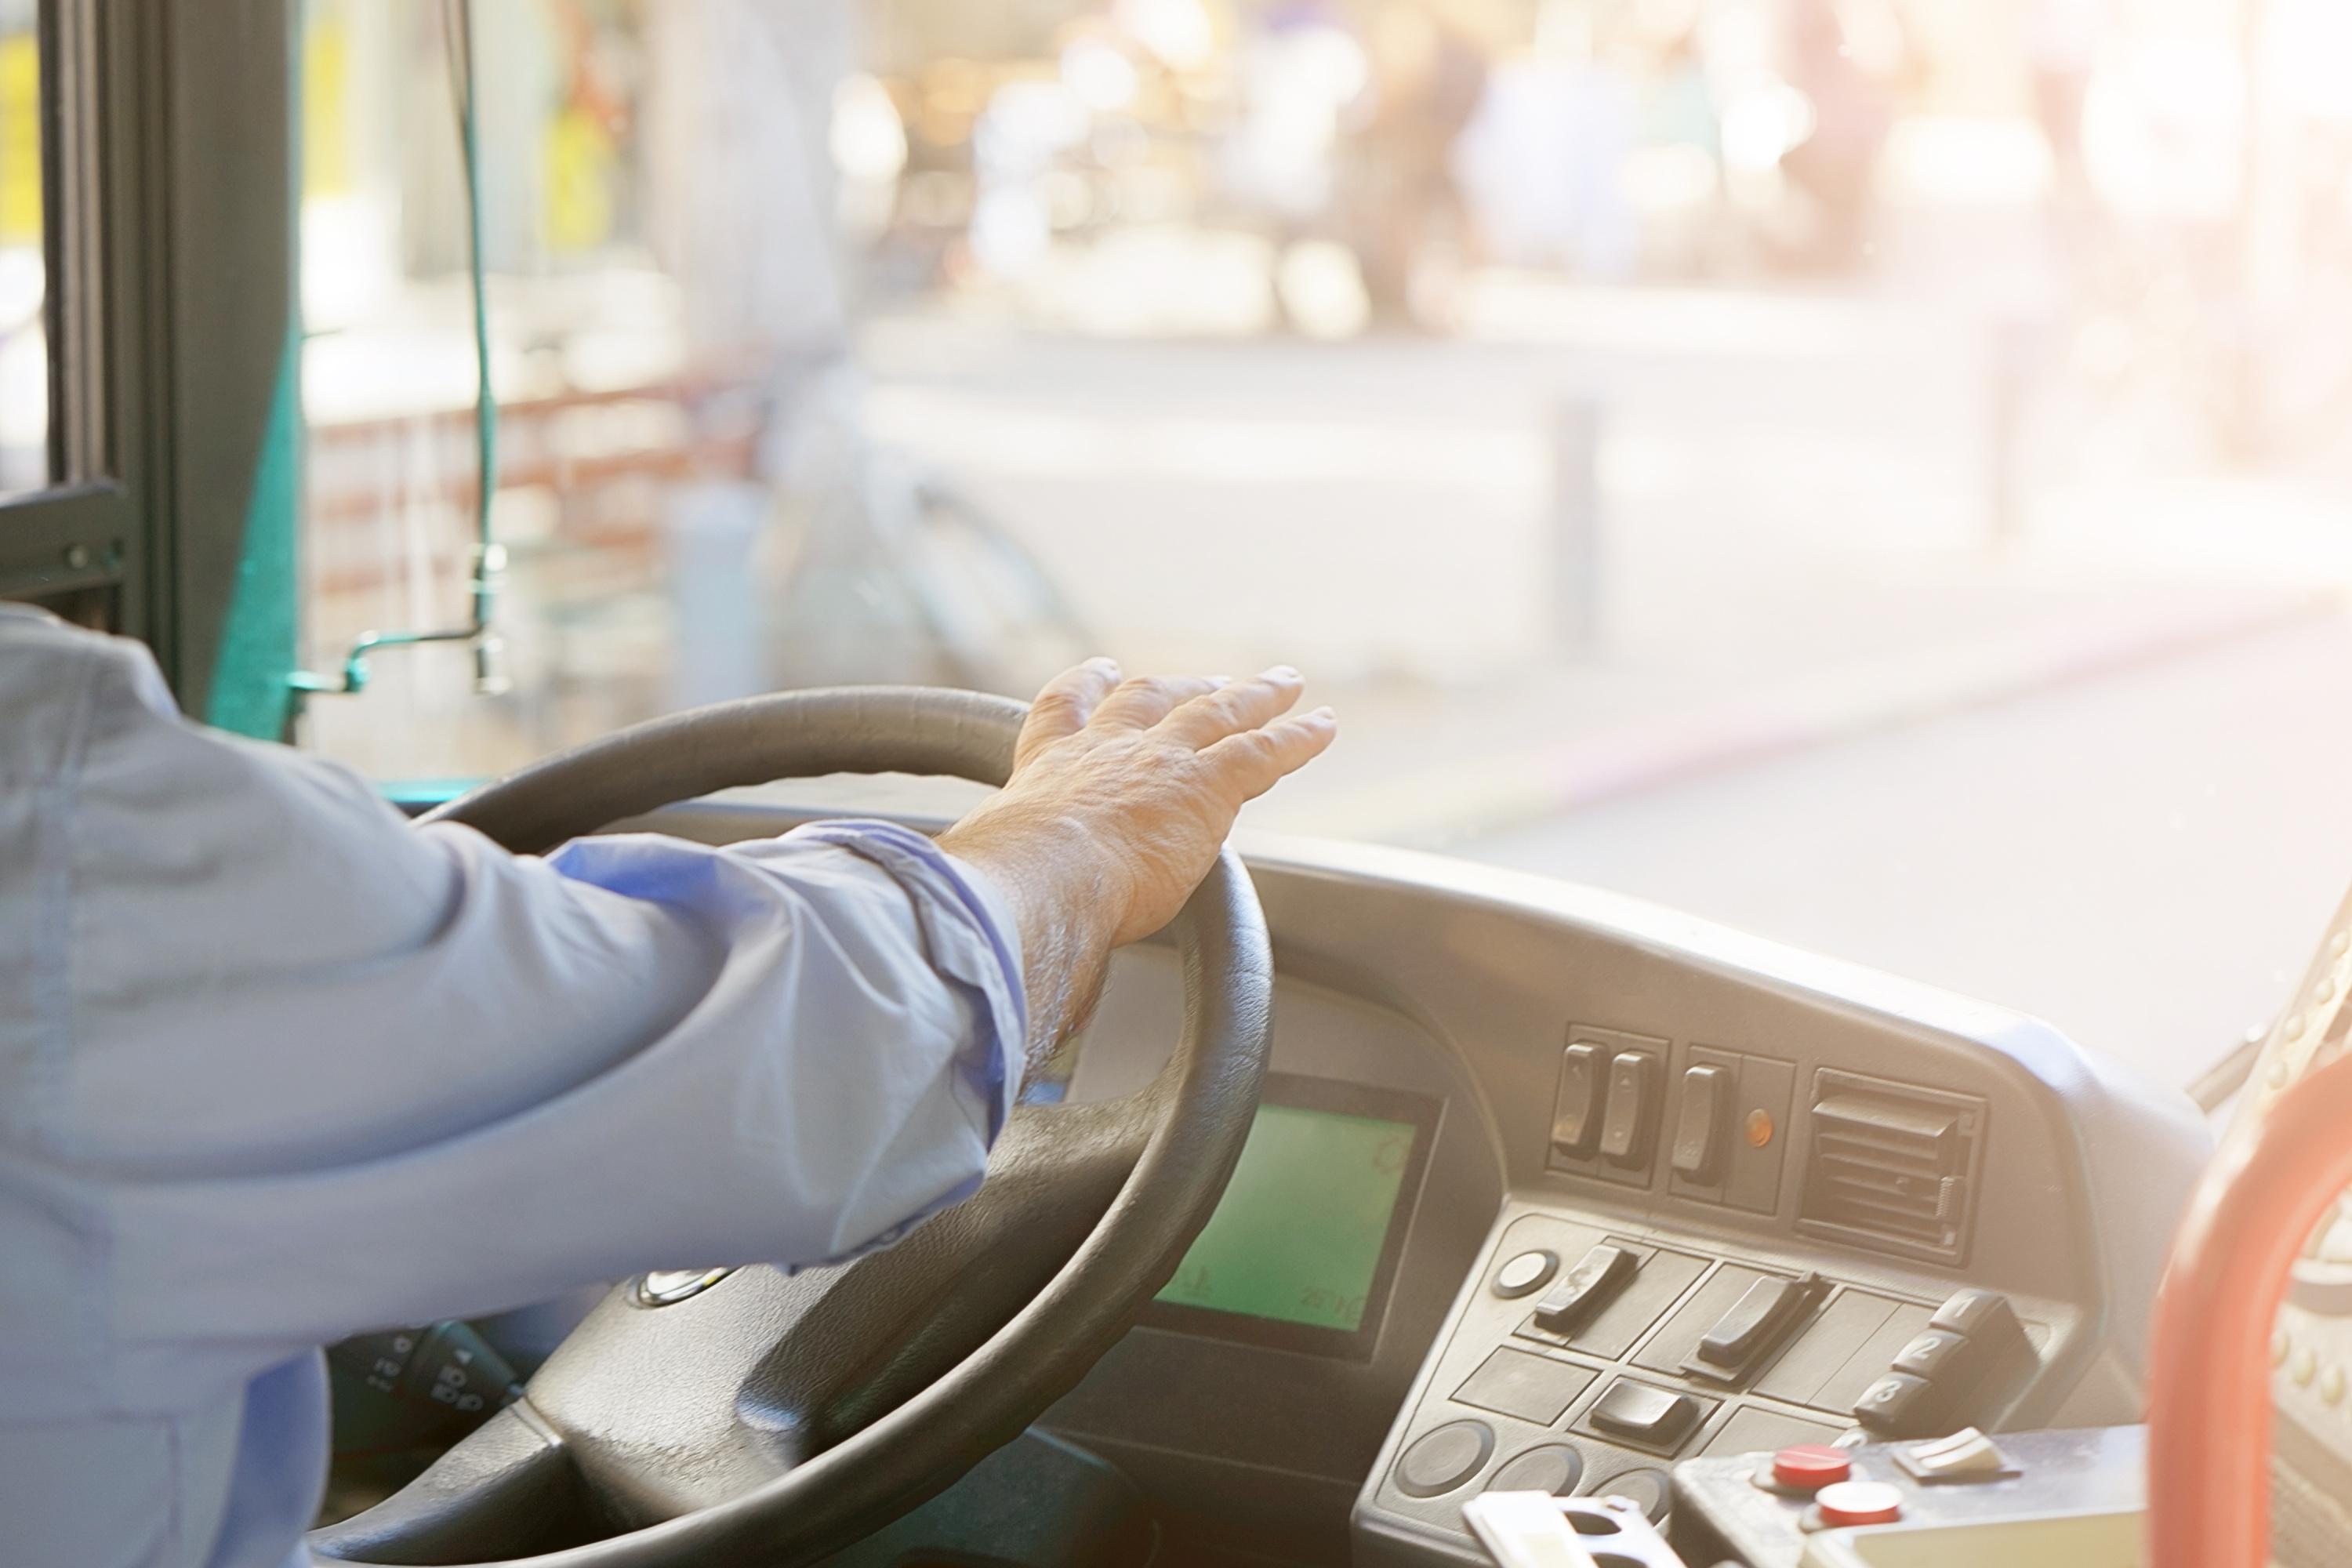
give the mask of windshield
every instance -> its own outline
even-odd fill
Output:
[[[2341,710],[2352,362],[2352,26],[2332,0],[1305,0],[1048,3],[538,0],[478,8],[476,151],[497,446],[495,658],[454,643],[378,653],[363,692],[310,699],[302,741],[387,782],[479,777],[663,710],[784,686],[918,680],[1022,693],[1077,656],[1109,651],[1132,669],[1301,667],[1344,722],[1333,754],[1252,809],[1256,825],[1425,846],[1615,887],[2050,1016],[2085,1040],[2182,1081],[2273,1008],[2352,868]],[[444,5],[310,0],[302,48],[306,657],[331,672],[362,633],[464,626],[478,521],[467,184]],[[0,264],[28,227],[0,165]]]

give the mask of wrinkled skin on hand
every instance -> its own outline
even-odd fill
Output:
[[[1208,871],[1243,805],[1328,748],[1337,731],[1329,708],[1290,715],[1304,683],[1297,671],[1283,666],[1242,681],[1192,676],[1122,679],[1116,663],[1098,658],[1064,672],[1041,690],[1019,739],[1013,773],[1004,788],[941,836],[940,846],[986,875],[1012,907],[1020,930],[1031,1020],[1030,1059],[1039,1061],[1092,1009],[1110,950],[1150,934],[1168,923]]]

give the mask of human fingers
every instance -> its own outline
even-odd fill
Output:
[[[1121,671],[1114,659],[1098,656],[1064,671],[1046,683],[1032,703],[1016,743],[1014,767],[1017,772],[1040,750],[1083,729],[1103,700],[1118,685]]]
[[[1218,688],[1222,678],[1174,676],[1135,677],[1121,683],[1096,710],[1096,721],[1110,726],[1148,730],[1158,723],[1179,704]]]
[[[1255,677],[1234,682],[1181,702],[1157,727],[1163,733],[1202,750],[1229,736],[1260,727],[1292,707],[1303,688],[1303,677],[1289,666],[1276,666]]]
[[[1337,720],[1333,709],[1324,707],[1260,727],[1245,730],[1219,740],[1200,753],[1216,778],[1240,800],[1254,799],[1327,749],[1336,736]]]

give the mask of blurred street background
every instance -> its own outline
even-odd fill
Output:
[[[1255,826],[1409,843],[1609,886],[2031,1011],[2179,1082],[2273,1010],[2352,874],[2346,706],[2352,647],[2352,14],[2337,0],[509,0],[478,20],[493,374],[500,403],[503,693],[480,694],[463,649],[380,655],[364,694],[312,700],[299,738],[385,781],[478,777],[663,710],[784,686],[920,679],[1024,693],[1070,658],[1107,650],[1134,668],[1241,671],[1293,661],[1344,718],[1339,747],[1250,812]],[[358,634],[463,618],[476,479],[464,193],[439,5],[429,0],[310,0],[302,44],[306,635],[314,668],[332,669]],[[28,202],[31,0],[0,0],[0,493],[38,483],[46,391],[37,200]]]

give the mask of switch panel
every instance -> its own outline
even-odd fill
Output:
[[[1556,1086],[1548,1162],[1549,1169],[1629,1185],[1650,1184],[1664,1105],[1669,1041],[1580,1024],[1570,1028]]]
[[[1444,1334],[1433,1343],[1416,1403],[1401,1415],[1368,1503],[1415,1529],[1460,1534],[1463,1500],[1485,1489],[1633,1494],[1635,1477],[1654,1483],[1657,1511],[1668,1501],[1667,1468],[1694,1455],[1747,1456],[1739,1484],[1767,1510],[1781,1501],[1752,1485],[1756,1452],[1867,1435],[1934,1436],[1970,1423],[1991,1430],[2031,1384],[2049,1325],[2019,1315],[2035,1299],[1874,1278],[1871,1283],[1808,1271],[1785,1250],[1671,1244],[1646,1227],[1605,1228],[1597,1211],[1615,1206],[1591,1173],[1554,1206],[1519,1205],[1489,1240]],[[1665,1180],[1682,1094],[1690,1067],[1724,1067],[1737,1121],[1745,1058],[1679,1043],[1654,1056],[1662,1105],[1652,1175]],[[1641,1046],[1573,1037],[1570,1043],[1595,1047],[1603,1085],[1615,1057]],[[1654,1183],[1643,1196],[1664,1211],[1687,1210]],[[1798,1196],[1793,1180],[1780,1214],[1786,1229]],[[1974,1374],[1989,1368],[2002,1394]],[[1591,1164],[1606,1160],[1596,1131]]]

